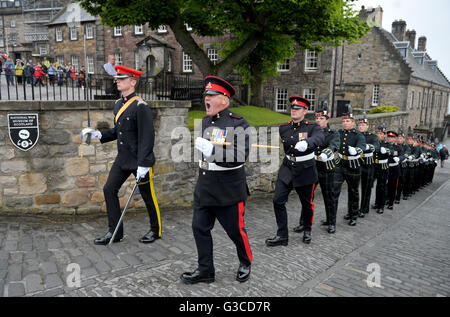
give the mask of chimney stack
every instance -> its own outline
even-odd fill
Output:
[[[420,38],[419,36],[418,43],[418,51],[426,51],[426,46],[427,38],[425,36],[421,36]]]
[[[415,43],[416,35],[416,31],[414,30],[408,30],[406,33],[406,41],[407,39],[410,43],[410,45],[414,50],[415,48]]]
[[[406,38],[405,32],[406,34],[406,22],[402,20],[397,20],[399,21],[394,21],[392,24],[392,34],[396,37],[398,41],[405,41],[405,36]]]

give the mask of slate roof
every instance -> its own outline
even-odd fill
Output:
[[[69,22],[81,23],[86,22],[91,22],[96,21],[96,17],[91,15],[81,7],[79,3],[68,3],[48,24],[49,26],[61,24],[66,24]]]
[[[409,66],[412,71],[412,76],[418,78],[438,84],[450,88],[450,82],[442,72],[437,66],[437,61],[432,60],[430,56],[426,52],[422,52],[414,50],[410,45],[404,45],[405,42],[399,42],[393,34],[382,28],[377,27],[381,32],[397,50],[402,48],[406,50],[406,56],[404,57],[402,56],[405,63]],[[423,54],[424,56],[422,65],[416,58]]]

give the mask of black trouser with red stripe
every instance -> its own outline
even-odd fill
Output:
[[[235,245],[240,263],[247,266],[251,265],[252,255],[244,223],[245,206],[245,202],[240,202],[230,206],[200,206],[198,202],[194,200],[194,212],[192,224],[193,233],[197,248],[198,256],[198,267],[199,271],[204,272],[211,273],[215,272],[213,261],[213,242],[211,232],[217,219]]]
[[[278,228],[277,235],[283,238],[288,238],[288,220],[286,208],[285,206],[288,200],[288,197],[293,188],[292,182],[287,185],[282,180],[278,179],[276,184],[275,193],[273,201],[276,220]],[[295,187],[295,189],[300,199],[302,207],[300,220],[300,224],[304,225],[306,231],[311,231],[314,213],[314,194],[315,184],[310,184],[305,186]]]
[[[339,199],[336,195],[335,188],[335,171],[333,170],[329,171],[324,168],[326,167],[319,167],[318,162],[316,162],[317,166],[319,182],[324,202],[325,208],[326,218],[326,222],[330,225],[336,225],[336,199]]]

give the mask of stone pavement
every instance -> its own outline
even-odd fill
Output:
[[[292,297],[297,296],[450,296],[450,222],[447,198],[450,192],[450,169],[448,160],[446,168],[437,167],[433,183],[420,191],[413,197],[381,215],[371,212],[354,227],[348,226],[344,220],[347,193],[344,185],[339,204],[337,231],[335,235],[329,235],[319,222],[324,218],[323,202],[319,188],[316,193],[312,244],[302,244],[302,234],[290,233],[289,245],[285,247],[267,248],[263,241],[276,233],[276,226],[270,197],[250,199],[247,204],[245,222],[253,254],[252,275],[248,282],[241,284],[234,280],[238,262],[234,246],[218,223],[213,230],[216,282],[211,284],[184,285],[179,278],[182,272],[196,268],[197,254],[191,228],[192,210],[162,211],[163,238],[150,245],[139,244],[138,239],[148,231],[148,215],[129,211],[125,220],[125,240],[110,247],[93,245],[93,240],[106,232],[106,214],[95,218],[78,217],[57,219],[45,217],[0,218],[0,296],[212,296]],[[299,199],[293,194],[288,202],[289,228],[295,227],[299,218]],[[80,285],[70,284],[76,271],[71,266],[71,262],[79,265],[81,276]],[[369,288],[368,281],[377,284]]]

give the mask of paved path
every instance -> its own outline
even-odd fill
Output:
[[[179,279],[180,274],[196,267],[197,254],[191,228],[192,210],[162,211],[163,238],[152,245],[142,245],[137,240],[149,229],[146,213],[128,213],[125,222],[126,240],[111,247],[96,246],[91,242],[106,231],[106,218],[104,214],[97,218],[67,218],[55,220],[42,217],[0,218],[0,296],[227,296],[421,296],[450,296],[450,222],[447,198],[450,193],[450,166],[443,168],[437,167],[434,183],[419,191],[413,198],[380,215],[373,212],[359,221],[356,227],[349,227],[343,219],[346,203],[346,191],[343,190],[339,205],[337,231],[335,235],[329,235],[319,221],[325,218],[320,189],[316,193],[316,210],[312,244],[302,244],[302,235],[291,231],[289,245],[285,247],[268,248],[264,244],[265,239],[274,235],[276,227],[270,198],[249,200],[246,210],[246,225],[254,258],[251,280],[242,284],[235,281],[235,274],[238,264],[234,246],[219,224],[213,229],[216,283],[186,286]],[[292,195],[288,204],[290,229],[298,223],[299,198]],[[81,285],[68,287],[67,280],[75,271],[66,271],[70,263],[77,263],[81,270]],[[378,287],[369,287],[367,281],[378,282]],[[379,280],[375,273],[369,265],[379,269]]]

